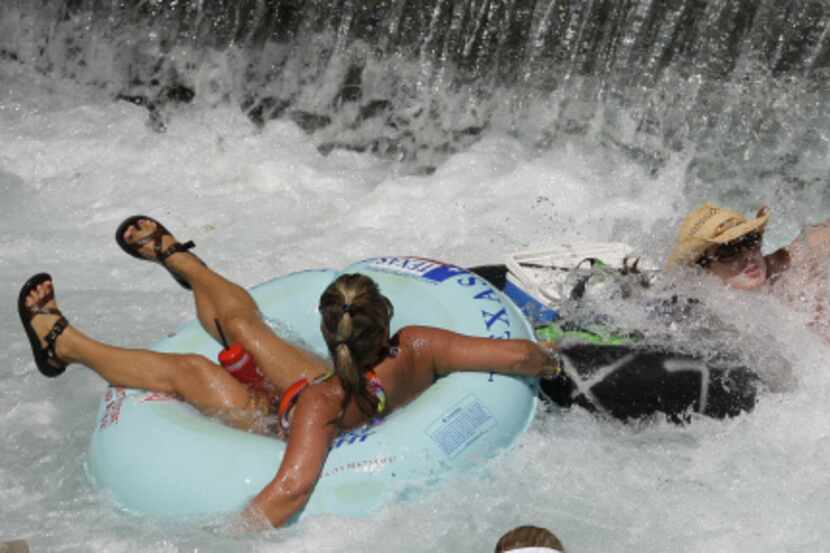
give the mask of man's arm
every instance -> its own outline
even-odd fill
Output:
[[[819,257],[826,257],[830,256],[830,220],[828,220],[814,225],[810,225],[805,228],[800,237],[811,255]]]

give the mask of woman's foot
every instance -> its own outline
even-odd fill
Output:
[[[167,269],[180,285],[187,289],[192,289],[188,281],[172,266],[178,263],[179,259],[171,259],[175,254],[187,252],[196,245],[191,241],[180,243],[159,221],[147,216],[137,215],[128,218],[121,223],[116,232],[116,240],[123,250],[131,256],[141,259],[159,263]],[[193,258],[203,264],[198,257],[190,253]]]
[[[68,321],[59,310],[54,295],[54,291],[51,277],[44,272],[31,278],[22,288],[19,296],[18,303],[20,317],[30,342],[38,369],[46,376],[53,377],[62,374],[69,363],[65,359],[66,352],[63,348],[63,341],[59,339],[68,326]]]
[[[136,220],[131,224],[126,226],[122,236],[124,242],[133,247],[143,259],[151,261],[158,261],[158,252],[165,252],[169,247],[178,242],[172,234],[168,232],[156,221],[150,218],[141,218]],[[156,241],[160,239],[157,253],[156,249]],[[161,232],[157,232],[159,228],[163,228]]]

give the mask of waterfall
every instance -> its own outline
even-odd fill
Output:
[[[781,2],[773,0],[249,0],[6,0],[0,7],[0,57],[36,67],[41,72],[81,81],[111,97],[146,105],[152,128],[162,132],[179,105],[195,102],[206,105],[234,102],[260,127],[277,118],[289,118],[313,135],[324,155],[337,147],[368,152],[409,163],[417,171],[430,171],[448,155],[465,148],[488,129],[506,132],[540,148],[565,140],[582,139],[616,147],[658,172],[671,155],[688,157],[687,188],[736,176],[744,180],[783,176],[793,186],[826,188],[829,177],[826,168],[830,116],[827,99],[830,81],[830,7],[823,1]]]

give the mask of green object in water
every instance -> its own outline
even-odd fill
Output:
[[[629,337],[620,336],[598,330],[581,328],[566,324],[551,323],[544,326],[538,327],[535,330],[537,338],[542,341],[550,341],[557,342],[567,338],[571,338],[576,339],[582,342],[597,345],[629,345],[634,341]]]

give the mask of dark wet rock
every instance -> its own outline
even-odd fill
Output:
[[[335,107],[349,102],[356,102],[360,100],[362,96],[362,74],[364,69],[362,65],[351,65],[338,92],[334,99],[333,103]]]
[[[356,144],[332,142],[327,142],[319,145],[317,148],[322,155],[327,156],[333,151],[337,149],[355,152],[362,153],[368,150],[371,146],[364,144]]]
[[[360,112],[358,116],[359,121],[365,121],[372,118],[388,115],[393,109],[393,105],[391,101],[383,99],[376,99],[360,107]]]
[[[458,130],[453,130],[452,132],[454,139],[461,139],[465,137],[477,137],[481,135],[486,128],[486,125],[482,125],[480,126],[472,126],[468,127]]]
[[[148,108],[149,116],[147,123],[148,127],[155,132],[160,133],[166,132],[169,120],[169,116],[166,116],[161,110],[157,108],[155,104],[151,104]]]
[[[428,176],[434,174],[437,169],[437,166],[431,165],[426,165],[418,166],[412,171],[414,175],[424,176]]]
[[[173,107],[192,102],[195,97],[194,90],[184,85],[178,84],[174,84],[162,87],[153,95],[134,93],[120,93],[116,95],[116,100],[126,101],[147,109],[149,114],[148,125],[154,132],[165,132],[170,118],[168,106]],[[150,87],[158,88],[159,82],[154,79],[149,82]],[[134,81],[137,88],[141,85],[140,81]]]
[[[415,134],[410,131],[406,131],[395,137],[382,137],[375,141],[372,148],[372,152],[386,159],[401,161],[411,161],[416,157],[417,145]]]
[[[116,100],[126,101],[134,104],[141,107],[150,106],[150,101],[146,96],[140,95],[122,94],[120,93],[116,95]]]
[[[184,104],[191,103],[195,97],[195,91],[191,88],[181,84],[173,84],[173,85],[163,88],[157,99],[157,101],[163,104]]]
[[[317,114],[300,110],[290,111],[288,117],[307,133],[311,134],[331,124],[332,119],[330,116],[322,114]]]
[[[117,94],[116,100],[126,101],[141,107],[145,107],[148,111],[148,119],[147,124],[149,128],[155,132],[161,133],[166,131],[167,125],[164,117],[158,108],[157,104],[152,100],[143,95],[133,94]]]
[[[242,105],[243,110],[251,121],[258,127],[263,127],[268,121],[280,118],[291,104],[292,100],[269,96],[258,98],[249,98],[244,101]]]
[[[125,102],[129,102],[136,105],[140,107],[147,107],[148,109],[151,104],[150,99],[140,94],[116,94],[115,97],[116,100],[122,100]]]
[[[19,57],[17,53],[6,49],[0,48],[0,60],[11,61],[17,62],[20,61]]]

